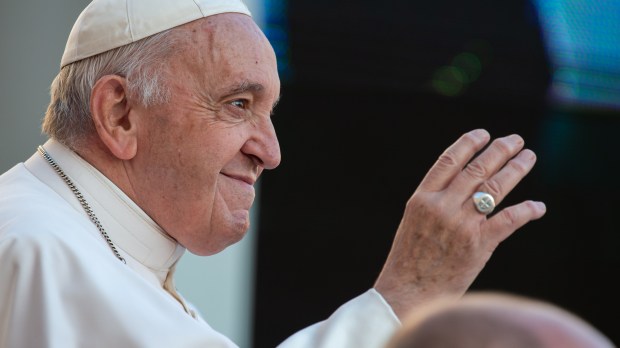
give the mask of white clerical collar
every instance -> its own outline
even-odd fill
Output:
[[[155,272],[161,283],[164,281],[169,269],[176,263],[186,250],[164,231],[138,206],[112,182],[99,171],[74,152],[55,140],[49,139],[43,146],[50,156],[55,160],[65,173],[75,184],[93,210],[114,244],[123,254],[128,255],[133,259]],[[56,191],[68,201],[73,194],[68,188],[60,192]],[[71,199],[74,205],[77,200]]]

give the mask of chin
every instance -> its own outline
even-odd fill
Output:
[[[190,241],[190,242],[183,246],[192,253],[199,256],[208,256],[216,254],[224,250],[228,247],[242,240],[249,228],[249,220],[247,220],[242,223],[235,224],[223,230],[214,231],[215,233],[210,234],[211,238],[203,241],[195,242]]]

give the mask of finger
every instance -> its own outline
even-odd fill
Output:
[[[477,129],[462,135],[458,140],[445,150],[428,172],[420,184],[420,189],[427,191],[439,191],[445,189],[457,174],[460,173],[470,159],[488,143],[490,136],[486,130],[482,129]]]
[[[484,151],[469,163],[466,166],[454,179],[449,188],[453,192],[464,197],[469,198],[480,185],[495,174],[501,168],[523,148],[524,140],[517,134],[495,139]]]
[[[500,203],[532,169],[536,161],[536,156],[534,152],[528,149],[524,149],[516,156],[507,163],[498,173],[482,183],[476,191],[480,191],[488,193],[492,195],[496,204]]]
[[[544,203],[535,201],[528,200],[518,204],[505,208],[483,223],[483,234],[497,245],[498,244],[510,236],[514,231],[531,221],[541,218],[546,213],[546,207]]]

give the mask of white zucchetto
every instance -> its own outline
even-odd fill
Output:
[[[84,9],[77,19],[70,33],[61,62],[61,68],[70,63],[111,50],[183,24],[202,18],[223,13],[240,13],[251,16],[250,11],[242,0],[94,0]]]

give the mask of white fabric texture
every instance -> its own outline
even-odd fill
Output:
[[[175,291],[171,273],[185,249],[170,237],[117,187],[93,167],[62,145],[50,139],[44,147],[76,185],[92,208],[127,264],[118,260],[66,184],[38,153],[0,176],[0,347],[10,348],[135,347],[236,347],[235,343],[213,329],[195,312],[195,308]],[[390,307],[378,293],[372,289],[345,304],[329,318],[295,334],[278,347],[284,348],[323,347],[380,348],[400,324]]]
[[[386,344],[393,332],[400,326],[400,322],[380,294],[373,289],[369,289],[366,293],[343,305],[325,321],[317,323],[290,337],[282,343],[281,347],[310,348],[316,348],[357,347],[361,348],[382,347]]]

